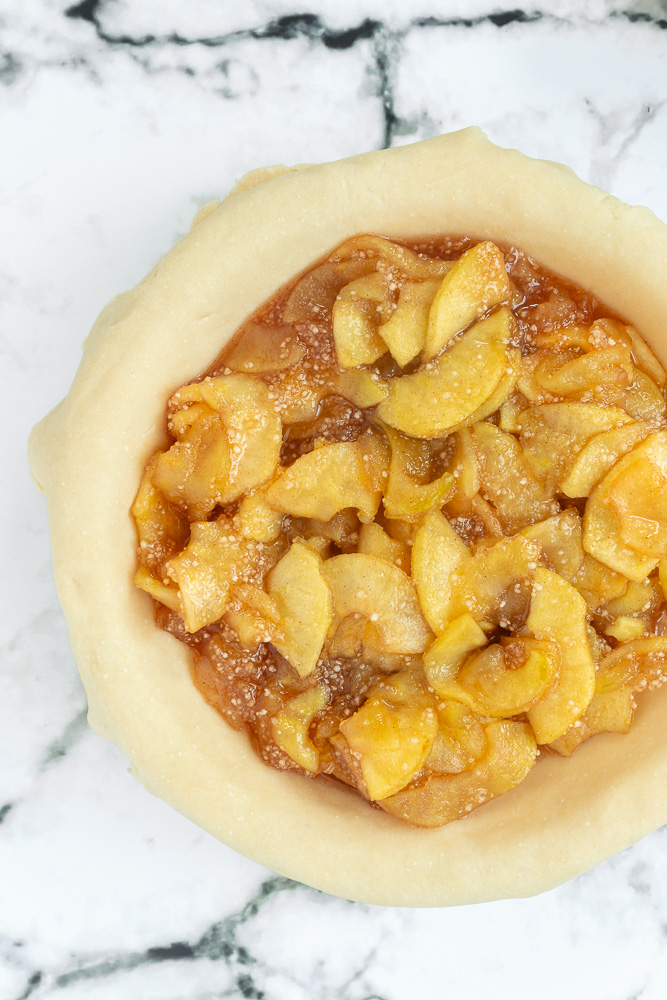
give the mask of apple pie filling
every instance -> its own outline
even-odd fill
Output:
[[[589,293],[549,273],[518,249],[468,239],[438,238],[408,245],[369,235],[352,238],[281,292],[247,322],[206,375],[176,390],[167,405],[167,443],[147,464],[132,510],[139,538],[136,584],[156,600],[156,623],[192,648],[194,683],[233,728],[245,730],[264,762],[276,768],[343,783],[389,813],[419,826],[438,826],[458,818],[522,782],[542,752],[568,756],[594,734],[628,732],[639,692],[663,682],[667,649],[667,430],[664,369],[635,329],[610,313]]]

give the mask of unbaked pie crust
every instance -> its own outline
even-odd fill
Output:
[[[519,246],[546,267],[586,288],[639,329],[664,364],[667,360],[667,275],[667,229],[648,209],[628,206],[579,180],[569,169],[494,146],[475,128],[422,142],[323,165],[255,171],[221,204],[212,203],[199,211],[192,229],[136,288],[115,298],[103,311],[86,342],[81,366],[67,398],[34,429],[29,450],[33,475],[48,497],[56,583],[88,698],[90,725],[129,755],[135,776],[151,791],[231,847],[282,874],[342,897],[371,903],[416,906],[460,904],[539,893],[583,871],[667,822],[667,687],[640,702],[631,731],[626,736],[602,735],[584,744],[572,758],[549,757],[540,761],[522,784],[461,821],[433,830],[411,828],[343,789],[266,768],[242,734],[231,729],[192,685],[187,648],[154,625],[152,601],[133,586],[137,540],[129,512],[146,459],[164,439],[164,402],[178,386],[207,368],[242,322],[282,286],[352,234],[370,232],[404,240],[437,233],[464,233]]]

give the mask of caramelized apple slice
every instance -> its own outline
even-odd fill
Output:
[[[333,604],[331,592],[320,571],[322,564],[321,558],[309,545],[297,539],[268,575],[268,592],[275,602],[280,613],[281,635],[273,638],[273,643],[303,678],[307,676],[315,669],[325,638],[333,621]]]
[[[266,495],[268,487],[265,485],[242,498],[235,520],[240,534],[246,538],[267,543],[273,542],[279,537],[282,525],[283,515],[272,508],[268,503]]]
[[[192,633],[219,620],[225,612],[232,585],[237,582],[248,557],[250,544],[235,534],[229,522],[223,518],[215,522],[192,523],[190,541],[184,550],[167,564],[167,574],[178,585],[180,594],[180,613],[187,630]]]
[[[426,340],[424,347],[424,358],[428,360],[438,355],[452,337],[489,311],[492,307],[509,302],[512,295],[503,255],[496,245],[490,242],[482,242],[471,248],[459,258],[442,282],[430,310]]]
[[[564,510],[540,522],[527,527],[522,532],[523,536],[538,543],[554,570],[569,582],[573,582],[584,560],[585,555],[582,545],[582,531],[580,517],[576,510]]]
[[[383,263],[399,269],[410,278],[417,280],[423,280],[442,277],[453,268],[451,261],[424,256],[406,247],[379,236],[365,234],[352,237],[340,246],[330,258],[333,261],[345,262],[359,254],[363,260],[377,258]]]
[[[158,460],[162,452],[156,451],[144,471],[139,488],[131,509],[137,532],[139,544],[139,558],[142,563],[158,573],[162,570],[164,563],[184,545],[188,535],[188,524],[175,508],[167,502],[164,496],[154,485],[152,479]]]
[[[137,571],[134,577],[134,581],[135,585],[146,592],[156,600],[177,613],[180,609],[179,592],[177,588],[166,584],[152,575],[149,569],[144,566],[140,566]]]
[[[181,436],[169,449],[158,457],[153,474],[153,483],[174,506],[187,514],[189,520],[204,520],[217,504],[221,503],[226,493],[231,467],[231,456],[228,438],[218,413],[207,407],[207,411],[188,427]]]
[[[305,353],[305,347],[299,342],[294,328],[288,325],[274,326],[266,326],[252,321],[244,327],[241,335],[225,353],[225,366],[235,372],[255,374],[278,371],[282,369],[293,367],[302,359]]]
[[[381,801],[382,807],[392,814],[417,826],[426,827],[437,827],[465,816],[488,801],[517,786],[526,777],[536,760],[535,739],[529,726],[524,723],[504,720],[488,724],[486,731],[488,742],[487,751],[474,767],[459,774],[430,776],[420,783]]]
[[[373,363],[387,351],[386,344],[378,334],[379,319],[378,306],[387,299],[387,289],[382,274],[375,273],[357,279],[347,285],[339,292],[332,310],[333,335],[338,363],[343,368],[354,368],[360,365]]]
[[[388,387],[386,382],[381,378],[377,372],[367,369],[352,369],[336,375],[331,384],[331,394],[340,395],[362,409],[376,406],[388,396]]]
[[[425,763],[425,769],[443,774],[457,774],[468,769],[484,754],[487,744],[486,734],[481,720],[465,705],[457,701],[447,701],[438,705],[438,732]]]
[[[592,736],[602,733],[627,733],[631,726],[634,708],[633,690],[627,686],[603,693],[595,693],[588,707],[576,724],[562,736],[550,744],[551,748],[563,756],[570,757],[579,746]]]
[[[476,324],[435,361],[423,366],[416,373],[389,380],[389,397],[378,406],[377,415],[386,423],[412,437],[441,437],[467,422],[493,394],[509,371],[508,342],[513,331],[514,319],[509,310],[502,308],[486,319]]]
[[[430,456],[427,443],[423,441],[405,437],[389,427],[384,427],[391,447],[391,457],[388,476],[383,503],[387,517],[412,520],[437,507],[441,507],[453,490],[454,479],[451,473],[447,471],[431,482],[419,485],[410,474],[410,470],[429,464]]]
[[[228,480],[219,502],[228,503],[236,499],[270,479],[277,469],[282,441],[282,425],[267,386],[261,379],[246,374],[235,374],[206,379],[195,385],[204,402],[219,413],[229,440],[231,461]]]
[[[441,511],[433,511],[426,515],[415,537],[412,550],[412,576],[418,592],[420,605],[425,619],[436,634],[442,633],[453,617],[454,595],[452,579],[470,559],[470,554],[464,543]]]
[[[510,609],[513,596],[521,598],[522,583],[531,583],[541,552],[536,544],[519,535],[511,538],[504,538],[491,546],[479,548],[475,555],[461,566],[452,584],[454,590],[453,609],[458,615],[468,611],[482,624],[493,615],[502,626],[511,618]]]
[[[261,643],[273,642],[282,637],[280,624],[281,618],[278,605],[263,589],[253,584],[240,584],[234,588],[229,608],[224,619],[236,632],[242,645],[246,648],[255,651]]]
[[[648,437],[631,452],[617,462],[595,489],[585,506],[583,547],[600,562],[638,582],[647,576],[667,553],[667,431],[660,431]]]
[[[300,457],[280,475],[267,491],[267,501],[274,509],[283,513],[325,521],[329,521],[337,512],[350,507],[356,508],[362,521],[371,521],[377,512],[381,497],[380,490],[374,486],[366,466],[362,450],[358,442],[341,442],[323,446]]]
[[[533,376],[535,384],[539,389],[552,395],[565,396],[576,399],[587,393],[603,402],[605,389],[624,388],[632,383],[635,373],[629,350],[623,345],[618,344],[613,347],[598,349],[564,362],[558,357],[547,357],[540,361],[536,367]]]
[[[539,567],[536,571],[527,627],[537,639],[555,643],[560,652],[560,668],[557,682],[540,702],[528,710],[528,718],[539,744],[552,743],[564,734],[582,715],[591,701],[595,687],[595,667],[588,640],[587,629],[586,604],[577,591],[559,575]]]
[[[384,652],[406,654],[421,653],[429,646],[432,636],[422,616],[415,588],[408,576],[396,566],[383,559],[358,553],[333,556],[322,564],[321,571],[333,594],[335,619],[337,623],[353,613],[367,618],[365,637],[368,644]]]
[[[485,646],[489,639],[470,613],[466,613],[450,623],[424,654],[423,663],[425,674],[429,684],[440,697],[447,697],[446,692],[451,681],[455,677],[461,665],[468,654]]]
[[[357,549],[359,553],[385,559],[397,566],[407,574],[410,569],[411,554],[409,546],[404,542],[390,537],[379,524],[374,522],[362,525],[359,532]]]
[[[565,476],[560,479],[560,486],[565,495],[571,497],[588,497],[598,482],[619,459],[630,451],[656,427],[646,421],[632,421],[616,428],[597,434],[587,442],[576,457]]]
[[[394,675],[387,681],[377,684],[362,707],[351,717],[340,723],[340,729],[347,741],[354,756],[358,758],[368,796],[372,800],[382,800],[405,787],[421,769],[428,755],[438,730],[438,720],[435,708],[423,698],[417,697],[410,679],[400,675]]]
[[[440,284],[436,279],[420,282],[407,281],[401,288],[396,309],[388,321],[380,326],[378,333],[389,349],[392,356],[400,366],[404,367],[419,354],[425,343],[430,308]]]
[[[466,701],[474,711],[481,715],[500,718],[517,715],[526,711],[532,706],[541,701],[557,680],[560,664],[560,652],[555,643],[547,640],[535,641],[517,639],[501,644],[493,644],[468,657],[462,666],[455,681],[451,681],[443,690],[442,696]]]
[[[517,421],[520,432],[521,446],[527,459],[538,477],[549,477],[559,482],[566,474],[572,461],[590,439],[598,434],[631,422],[627,414],[618,408],[578,402],[544,404],[532,407],[521,414]]]
[[[543,519],[553,512],[554,504],[549,490],[537,480],[516,438],[490,423],[482,422],[475,424],[472,430],[478,458],[482,494],[493,506],[503,528],[510,534],[528,525]]]
[[[667,677],[667,636],[648,636],[623,643],[601,660],[598,669],[596,688],[600,694],[628,685],[634,690],[642,690],[647,687],[659,686]]]
[[[271,720],[271,726],[273,737],[277,745],[297,764],[305,770],[315,774],[319,770],[319,754],[309,735],[309,730],[315,716],[326,707],[328,696],[326,691],[321,685],[305,691],[291,699]]]

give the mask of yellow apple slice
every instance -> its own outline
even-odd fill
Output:
[[[430,465],[430,454],[427,443],[420,439],[408,438],[388,426],[384,428],[391,447],[391,457],[383,501],[386,517],[413,520],[433,509],[442,506],[454,490],[454,476],[448,471],[429,483],[418,484],[410,474],[411,470]]]
[[[277,371],[297,365],[305,353],[305,347],[299,342],[294,328],[290,325],[272,326],[251,322],[244,327],[241,334],[225,352],[225,366],[235,372],[257,374]]]
[[[561,477],[559,485],[567,497],[588,497],[598,482],[617,461],[631,450],[656,427],[647,421],[632,421],[616,428],[597,434],[586,443],[576,457],[565,476]]]
[[[480,490],[485,499],[491,503],[504,529],[509,533],[513,533],[537,521],[542,520],[554,512],[554,504],[550,490],[537,480],[516,438],[491,423],[481,422],[475,424],[472,431],[477,454],[480,477]]]
[[[157,463],[163,452],[157,451],[146,466],[131,511],[136,527],[139,544],[139,556],[141,563],[160,573],[166,561],[184,546],[189,531],[187,523],[178,510],[168,503],[164,495],[154,486],[153,477]]]
[[[659,686],[667,677],[667,636],[647,636],[624,642],[599,662],[596,689],[601,693],[615,690],[628,684],[633,690],[642,690],[647,687]]]
[[[633,690],[628,686],[604,693],[596,692],[586,710],[574,726],[562,736],[550,744],[550,748],[563,756],[570,757],[579,746],[592,736],[602,733],[627,733],[631,726],[634,708]]]
[[[503,538],[491,546],[480,547],[473,557],[463,563],[452,580],[453,596],[451,607],[457,615],[468,611],[479,622],[484,622],[493,612],[497,612],[501,624],[509,615],[510,609],[508,605],[522,582],[532,581],[540,556],[539,546],[520,535],[509,538]]]
[[[424,517],[415,537],[412,550],[412,577],[416,586],[423,615],[432,630],[437,634],[442,633],[453,617],[454,599],[453,578],[471,558],[467,547],[446,518],[440,511],[432,511]]]
[[[388,385],[377,372],[367,369],[351,369],[338,374],[332,380],[330,392],[335,395],[339,395],[363,409],[376,406],[388,397]]]
[[[412,279],[423,280],[442,277],[453,268],[452,261],[424,256],[409,248],[391,241],[383,237],[363,234],[352,237],[341,245],[331,256],[330,260],[345,263],[358,254],[365,261],[372,260],[375,267],[374,257],[391,267],[396,267]]]
[[[181,608],[178,589],[174,586],[169,586],[162,581],[154,577],[148,569],[144,566],[140,566],[137,571],[134,577],[134,582],[136,586],[143,590],[156,600],[172,610],[179,613]]]
[[[539,389],[553,395],[570,397],[575,399],[586,393],[592,393],[596,398],[604,387],[625,387],[632,383],[635,371],[629,350],[624,345],[618,344],[614,346],[592,351],[564,362],[557,356],[549,356],[539,362],[533,373],[534,382]]]
[[[468,654],[485,646],[489,640],[472,615],[466,613],[449,624],[425,653],[423,659],[424,671],[429,684],[441,698],[447,697],[446,691],[452,679],[455,678],[461,665]]]
[[[306,677],[315,669],[325,639],[333,621],[333,601],[331,591],[321,573],[322,559],[307,543],[297,539],[268,575],[267,582],[269,596],[274,600],[280,614],[280,634],[272,640],[277,649],[290,663],[301,677]]]
[[[380,419],[400,431],[413,437],[441,437],[462,425],[491,397],[509,371],[508,342],[513,331],[514,319],[509,309],[502,308],[486,319],[476,324],[435,361],[425,365],[412,374],[389,379],[389,397],[379,405],[377,412]]]
[[[362,520],[371,522],[377,512],[381,498],[380,490],[375,487],[367,470],[362,450],[357,442],[340,442],[323,446],[302,456],[286,469],[269,488],[266,495],[268,504],[279,512],[328,522],[337,512],[350,507],[356,508]]]
[[[587,502],[584,517],[583,543],[585,550],[601,562],[632,580],[640,583],[667,553],[667,431],[661,431],[647,437],[629,453],[618,461],[597,486]]]
[[[487,745],[486,733],[481,720],[465,705],[457,701],[445,701],[438,706],[438,732],[424,765],[426,770],[446,774],[457,774],[468,769],[483,756]]]
[[[378,334],[379,318],[378,307],[387,297],[387,289],[382,274],[374,273],[354,280],[342,288],[335,300],[332,312],[333,334],[338,363],[343,368],[353,368],[372,363],[382,356],[387,350],[386,344]]]
[[[408,545],[404,542],[390,537],[379,524],[374,522],[369,524],[363,524],[359,530],[357,551],[362,554],[373,556],[387,560],[397,566],[407,574],[410,569],[411,553]]]
[[[381,800],[405,787],[422,768],[438,731],[438,718],[434,707],[420,699],[415,702],[409,689],[403,696],[398,686],[401,678],[396,675],[388,682],[381,682],[373,688],[361,709],[340,724],[340,729],[347,741],[354,756],[358,758],[368,796],[372,800]]]
[[[525,723],[504,720],[488,724],[486,731],[488,745],[485,755],[470,769],[458,774],[444,775],[432,775],[416,786],[407,788],[381,801],[382,807],[392,814],[417,826],[426,827],[438,827],[467,815],[483,804],[520,784],[535,763],[537,753],[534,736],[529,726]]]
[[[185,549],[167,564],[167,574],[179,587],[180,612],[187,630],[192,633],[219,620],[226,610],[231,588],[238,580],[251,552],[260,550],[234,533],[229,521],[221,519],[213,522],[193,523],[191,527],[191,537]]]
[[[180,439],[158,457],[153,474],[153,483],[176,508],[187,514],[189,520],[204,520],[218,503],[222,503],[226,493],[231,465],[231,454],[229,441],[219,415],[207,406],[206,411],[184,431]]]
[[[492,644],[467,658],[461,667],[456,678],[442,688],[442,697],[463,700],[477,713],[484,716],[502,718],[521,714],[542,700],[557,680],[560,664],[560,652],[555,643],[548,641],[512,640],[504,644]]]
[[[424,346],[430,309],[434,298],[440,284],[436,279],[420,282],[407,281],[401,288],[396,309],[388,321],[379,327],[378,333],[389,349],[392,356],[400,366],[404,367],[418,355]]]
[[[494,307],[510,301],[512,293],[503,255],[496,245],[487,241],[478,244],[467,251],[459,258],[441,283],[430,310],[424,353],[425,360],[434,358],[454,336]]]
[[[628,414],[619,408],[578,402],[544,404],[534,406],[522,413],[517,421],[520,433],[520,443],[526,457],[538,478],[550,477],[557,481],[566,475],[569,466],[588,441],[596,435],[631,422]]]
[[[580,517],[576,510],[565,510],[522,530],[522,536],[538,543],[554,569],[569,582],[573,581],[584,560],[585,555],[582,545],[582,531]]]
[[[416,654],[424,652],[432,640],[432,636],[422,616],[416,591],[410,579],[401,569],[384,559],[359,553],[352,553],[332,557],[322,564],[321,571],[333,594],[335,621],[336,625],[351,614],[362,615],[367,621],[365,633],[367,644],[387,653]]]
[[[588,641],[586,605],[580,594],[558,574],[543,568],[538,568],[535,573],[530,611],[526,624],[528,628],[537,639],[555,643],[560,652],[560,668],[557,681],[545,697],[528,711],[528,718],[539,744],[551,743],[566,733],[585,711],[592,699],[595,688],[595,666]]]
[[[327,692],[323,687],[317,686],[303,692],[289,700],[285,706],[271,720],[272,735],[276,743],[294,762],[308,772],[317,773],[319,766],[319,754],[309,735],[309,730],[315,716],[326,707],[328,700]]]

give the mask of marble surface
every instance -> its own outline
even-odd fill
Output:
[[[186,228],[197,206],[226,192],[243,171],[266,163],[326,160],[478,123],[499,143],[568,163],[583,176],[628,200],[647,204],[667,220],[667,3],[663,0],[553,0],[521,10],[484,0],[314,0],[300,8],[283,0],[253,0],[244,4],[208,0],[88,0],[69,6],[62,0],[1,0],[0,9],[1,366],[7,424],[2,447],[2,615],[0,637],[0,995],[5,1000],[211,1000],[224,997],[276,1000],[404,1000],[415,997],[661,1000],[667,993],[667,829],[652,836],[588,874],[538,898],[447,910],[398,910],[352,905],[275,876],[219,844],[148,794],[130,778],[123,755],[86,728],[85,702],[51,579],[45,502],[31,486],[24,456],[28,428],[66,392],[79,360],[81,341],[108,297],[135,283]]]

